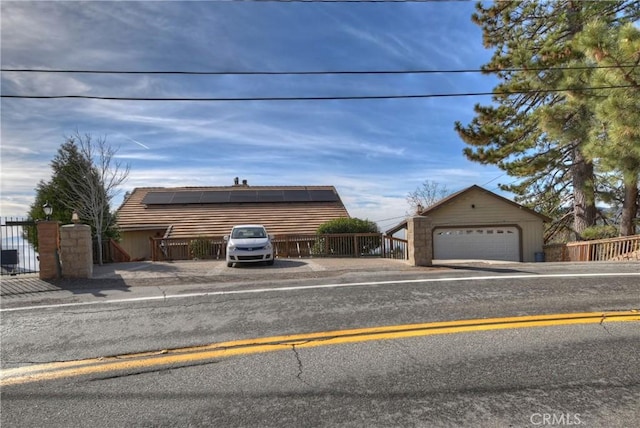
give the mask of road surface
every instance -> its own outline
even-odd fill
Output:
[[[429,274],[403,275],[378,281],[370,276],[311,280],[295,280],[156,288],[123,291],[96,298],[90,292],[78,298],[2,302],[2,426],[497,426],[634,426],[640,418],[640,328],[640,273],[633,264],[561,270],[495,269],[491,272],[460,269]]]

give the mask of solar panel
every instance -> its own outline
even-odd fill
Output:
[[[284,194],[282,190],[258,190],[257,193],[257,202],[284,202]]]
[[[192,204],[199,203],[202,195],[202,191],[187,191],[185,192],[175,192],[174,196],[171,202],[173,204]]]
[[[316,202],[335,202],[339,200],[337,194],[332,190],[309,190],[310,200]]]
[[[200,200],[201,203],[228,203],[230,200],[230,191],[206,191],[202,192],[202,196]]]
[[[174,194],[174,192],[148,192],[143,199],[142,203],[147,205],[158,204],[170,204]]]
[[[284,202],[305,202],[310,201],[309,191],[305,190],[284,190]]]
[[[230,198],[229,202],[234,203],[248,203],[257,201],[257,191],[241,190],[243,191],[232,191],[230,194]]]
[[[301,189],[270,189],[260,190],[234,189],[232,190],[194,191],[179,191],[175,192],[157,191],[148,192],[142,200],[142,204],[151,205],[192,204],[213,204],[236,203],[276,203],[313,202],[336,202],[340,200],[334,190],[326,189],[317,189],[313,190]]]

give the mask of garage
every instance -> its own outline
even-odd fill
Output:
[[[429,263],[428,260],[494,260],[514,262],[535,262],[537,254],[543,252],[544,238],[544,223],[552,220],[529,208],[475,185],[452,194],[426,208],[420,207],[415,214],[387,231],[388,236],[405,229],[410,249],[409,255],[410,261],[420,258],[420,263]]]
[[[433,241],[434,259],[468,259],[491,260],[521,261],[520,249],[520,230],[514,226],[493,227],[479,226],[471,227],[439,227],[433,230]]]

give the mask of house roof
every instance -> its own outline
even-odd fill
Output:
[[[416,214],[422,216],[427,216],[444,207],[445,206],[455,202],[456,200],[464,195],[477,190],[485,193],[495,198],[500,201],[514,206],[539,218],[545,222],[551,222],[550,218],[531,209],[517,203],[485,189],[477,185],[472,185],[472,186],[452,194],[444,198]],[[386,231],[386,234],[391,235],[403,229],[407,228],[407,221],[405,218],[401,223]]]
[[[270,234],[314,233],[320,225],[331,219],[349,216],[334,186],[237,186],[185,187],[168,188],[158,187],[135,188],[117,211],[118,225],[123,232],[154,230],[166,237],[173,238],[205,236],[222,236],[228,234],[235,224],[263,224]]]

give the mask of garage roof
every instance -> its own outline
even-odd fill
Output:
[[[459,198],[472,191],[481,191],[495,198],[500,201],[514,206],[539,218],[545,222],[551,222],[550,218],[531,209],[517,203],[485,189],[477,185],[474,185],[452,194],[442,199],[436,203],[416,214],[424,217],[454,202]],[[392,228],[386,231],[386,235],[391,235],[403,229],[407,229],[407,221],[406,219]]]

